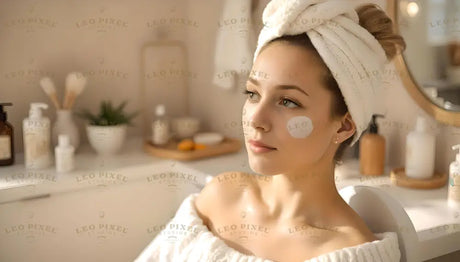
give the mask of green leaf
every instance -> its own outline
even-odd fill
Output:
[[[137,111],[129,114],[124,112],[124,109],[128,101],[124,101],[116,107],[114,107],[111,101],[107,100],[108,101],[101,101],[99,112],[97,115],[92,114],[86,110],[84,110],[77,114],[81,117],[89,120],[91,124],[104,126],[111,125],[125,124],[131,125],[131,121],[139,112]]]
[[[118,107],[115,111],[119,113],[122,113],[125,106],[127,102],[125,101],[123,101]]]

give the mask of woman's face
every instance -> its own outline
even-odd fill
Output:
[[[332,120],[330,116],[331,99],[332,95],[322,84],[321,79],[323,72],[316,59],[309,51],[300,47],[281,42],[274,42],[265,47],[256,59],[247,83],[248,96],[243,108],[242,120],[246,146],[250,165],[252,170],[260,174],[271,175],[314,168],[317,163],[325,158],[330,158],[331,164],[337,145],[334,144],[336,132],[340,127],[340,120]],[[253,152],[249,141],[250,139],[259,141],[277,149],[262,153]],[[300,90],[295,89],[296,85]]]

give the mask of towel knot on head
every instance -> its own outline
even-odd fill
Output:
[[[295,35],[306,33],[319,54],[337,82],[351,116],[356,126],[356,133],[351,145],[357,141],[368,125],[374,113],[382,113],[382,89],[383,85],[382,76],[385,63],[388,62],[384,49],[373,35],[359,24],[359,18],[354,5],[350,1],[340,0],[272,0],[264,9],[262,17],[264,26],[259,34],[257,47],[254,56],[254,63],[262,48],[272,40],[285,35]]]

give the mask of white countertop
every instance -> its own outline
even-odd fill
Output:
[[[249,168],[245,148],[238,152],[215,157],[190,161],[183,161],[161,158],[147,154],[143,150],[142,138],[137,137],[127,139],[119,154],[106,157],[98,155],[88,144],[82,144],[75,154],[75,169],[67,173],[57,173],[54,166],[45,169],[35,170],[25,170],[23,153],[16,154],[15,164],[11,166],[0,167],[0,204],[20,199],[24,197],[31,197],[42,194],[73,191],[89,187],[102,186],[112,184],[122,184],[144,178],[143,172],[135,172],[139,170],[167,166],[173,167],[177,164],[183,164],[190,168],[213,176],[222,172],[233,170],[252,172]],[[92,179],[98,176],[102,179]]]
[[[32,171],[24,169],[22,154],[17,154],[15,165],[7,167],[0,167],[0,207],[4,204],[11,205],[22,202],[17,200],[41,195],[48,196],[48,194],[57,195],[63,192],[76,192],[90,188],[108,188],[112,185],[127,185],[131,183],[136,183],[157,172],[164,170],[187,169],[213,176],[226,171],[239,171],[253,173],[248,166],[247,155],[244,145],[239,152],[202,160],[182,161],[158,158],[142,151],[142,138],[129,138],[126,143],[121,153],[111,157],[100,157],[86,144],[82,145],[75,157],[76,169],[70,173],[59,174],[55,172],[54,166],[48,169]],[[398,187],[391,184],[388,167],[384,176],[370,177],[359,174],[359,161],[351,160],[336,168],[336,183],[338,189],[351,185],[366,185],[381,188],[397,199],[404,208],[413,223],[418,235],[421,246],[421,257],[425,260],[460,250],[460,211],[447,207],[447,185],[440,189],[420,190]]]

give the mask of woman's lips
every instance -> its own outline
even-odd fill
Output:
[[[260,147],[264,147],[273,149],[277,149],[272,146],[262,142],[259,140],[254,140],[250,139],[248,142],[253,145],[256,146]]]
[[[250,147],[252,151],[258,153],[262,153],[272,151],[277,149],[275,148],[270,146],[259,141],[251,140],[249,140]]]

